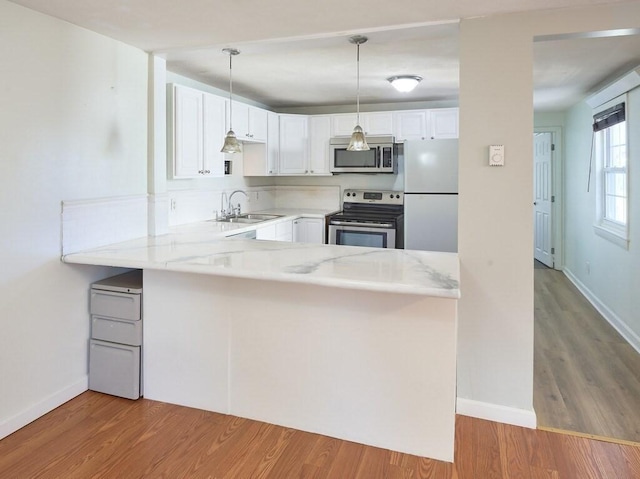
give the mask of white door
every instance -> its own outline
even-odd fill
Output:
[[[534,255],[535,259],[550,267],[553,267],[552,238],[552,132],[534,133]]]

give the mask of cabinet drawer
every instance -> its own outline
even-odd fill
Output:
[[[142,343],[142,320],[130,320],[115,318],[110,318],[92,315],[91,320],[91,338],[134,346],[140,346]]]
[[[91,288],[90,311],[92,315],[105,316],[115,318],[133,320],[139,320],[141,317],[141,295],[115,292],[95,289]]]
[[[131,399],[138,399],[140,395],[140,347],[123,345],[106,342],[90,340],[89,369],[89,389],[95,391]]]

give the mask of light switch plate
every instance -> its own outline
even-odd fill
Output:
[[[490,145],[489,150],[489,166],[504,166],[504,162],[505,158],[504,155],[504,145]]]

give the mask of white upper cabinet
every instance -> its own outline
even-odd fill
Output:
[[[279,158],[279,174],[284,175],[302,175],[309,174],[308,123],[308,117],[304,115],[281,114],[279,120],[280,127],[279,134],[279,145],[280,149]]]
[[[393,112],[366,112],[360,114],[360,125],[363,129],[366,135],[392,135],[394,130],[393,125]],[[351,136],[354,128],[357,122],[357,115],[355,114],[339,114],[331,115],[331,136]]]
[[[268,111],[239,102],[233,100],[232,123],[233,129],[238,139],[244,141],[266,142],[268,133]]]
[[[351,136],[353,130],[356,125],[357,116],[354,112],[354,114],[335,114],[330,116],[331,126],[331,137],[340,136]]]
[[[273,176],[278,174],[278,165],[280,149],[279,144],[279,115],[272,112],[267,112],[267,118],[268,122],[267,143],[257,142],[245,142],[243,145],[243,176]]]
[[[267,175],[277,175],[279,171],[279,165],[280,141],[279,134],[280,130],[279,121],[279,115],[276,113],[268,112],[267,151]]]
[[[168,141],[169,145],[168,153],[172,167],[170,173],[173,178],[191,178],[207,176],[224,176],[224,156],[220,151],[225,133],[224,129],[225,121],[225,99],[180,85],[172,84],[168,86],[169,97],[168,106],[169,124]]]
[[[459,110],[458,108],[445,108],[441,109],[435,109],[429,110],[429,118],[430,138],[435,139],[445,139],[458,138]]]
[[[423,110],[410,110],[408,111],[399,111],[394,113],[395,119],[395,140],[400,143],[409,140],[422,140],[427,139],[427,111]]]
[[[220,177],[224,176],[224,155],[221,151],[226,133],[224,133],[226,113],[226,101],[219,97],[204,93],[203,127],[204,131],[203,138],[204,152],[203,150],[204,160],[203,167],[207,174],[213,176]]]
[[[310,152],[309,157],[309,174],[316,175],[330,175],[329,148],[329,142],[331,135],[331,117],[327,115],[309,116],[309,148]]]
[[[393,135],[394,130],[393,123],[393,112],[369,112],[363,114],[364,123],[363,127],[366,135]]]

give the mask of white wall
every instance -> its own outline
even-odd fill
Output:
[[[595,163],[590,183],[590,191],[587,192],[589,162],[592,134],[593,111],[584,101],[568,110],[566,140],[567,144],[566,173],[566,211],[565,246],[566,252],[565,271],[599,307],[606,317],[615,324],[636,347],[640,350],[640,297],[637,293],[640,289],[640,246],[637,235],[640,223],[640,170],[636,167],[640,162],[640,139],[636,133],[640,127],[640,87],[628,93],[627,118],[629,129],[629,212],[630,240],[628,251],[595,234],[593,227],[596,217]]]
[[[88,287],[93,280],[113,274],[109,269],[71,266],[60,263],[61,200],[146,194],[147,56],[139,50],[5,1],[0,0],[0,90],[2,94],[0,113],[0,194],[2,198],[2,234],[0,238],[1,287],[0,296],[0,438],[87,388],[87,340],[89,336]]]
[[[637,27],[637,20],[640,16],[640,2],[617,5],[547,11],[463,20],[460,29],[460,162],[459,250],[461,261],[461,298],[459,311],[458,380],[459,412],[473,411],[491,418],[526,422],[532,415],[533,358],[533,295],[532,222],[531,218],[533,109],[532,104],[533,38],[538,35]],[[487,164],[487,146],[494,143],[505,144],[506,167],[490,169]]]

